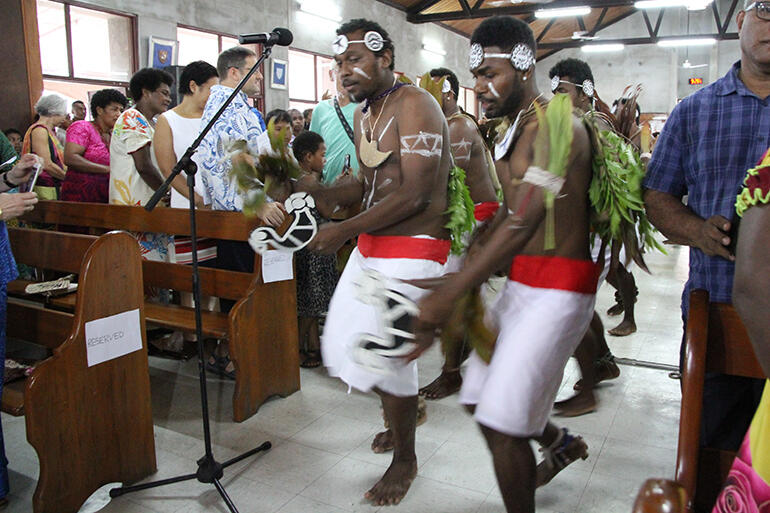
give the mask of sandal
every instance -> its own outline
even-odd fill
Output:
[[[208,361],[206,364],[206,370],[222,377],[230,379],[235,381],[235,370],[229,371],[225,370],[231,361],[227,356],[220,357],[216,356],[211,356],[214,358],[214,362]]]
[[[313,350],[311,351],[307,351],[305,359],[300,363],[300,367],[305,368],[316,368],[322,365],[322,358],[319,350]]]

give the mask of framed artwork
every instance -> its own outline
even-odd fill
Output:
[[[288,73],[287,65],[288,66],[287,61],[273,58],[271,60],[270,85],[272,89],[287,89]]]
[[[177,64],[178,56],[178,41],[164,39],[153,36],[149,36],[149,48],[148,65],[153,68],[163,68]]]

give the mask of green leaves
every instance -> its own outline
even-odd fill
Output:
[[[462,254],[465,248],[463,240],[464,234],[472,231],[475,223],[474,210],[474,204],[468,188],[466,184],[466,174],[464,170],[458,166],[454,166],[450,171],[448,182],[448,192],[447,196],[448,208],[446,212],[449,218],[448,223],[444,226],[450,231],[451,241],[451,252],[457,255]]]

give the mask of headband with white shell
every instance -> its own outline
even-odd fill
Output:
[[[593,82],[589,79],[584,80],[582,84],[578,84],[560,79],[562,78],[557,75],[551,78],[551,91],[555,92],[558,87],[560,83],[570,84],[582,90],[585,95],[589,97],[593,97],[595,91],[595,87]]]
[[[480,43],[474,43],[471,47],[469,59],[470,69],[474,70],[480,67],[483,62],[486,58],[502,58],[509,59],[513,67],[520,71],[526,71],[536,63],[534,52],[529,46],[523,43],[519,43],[515,45],[511,52],[507,54],[503,53],[486,53]]]
[[[338,35],[332,45],[333,51],[335,55],[339,55],[345,52],[348,48],[350,44],[357,43],[363,43],[367,49],[375,53],[380,51],[384,48],[386,40],[377,31],[369,31],[364,34],[364,39],[360,40],[349,40],[346,35]]]

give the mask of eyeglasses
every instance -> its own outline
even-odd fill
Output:
[[[763,20],[770,21],[770,1],[761,1],[757,2],[752,2],[745,10],[746,12],[750,11],[755,8],[756,14],[758,18]]]

